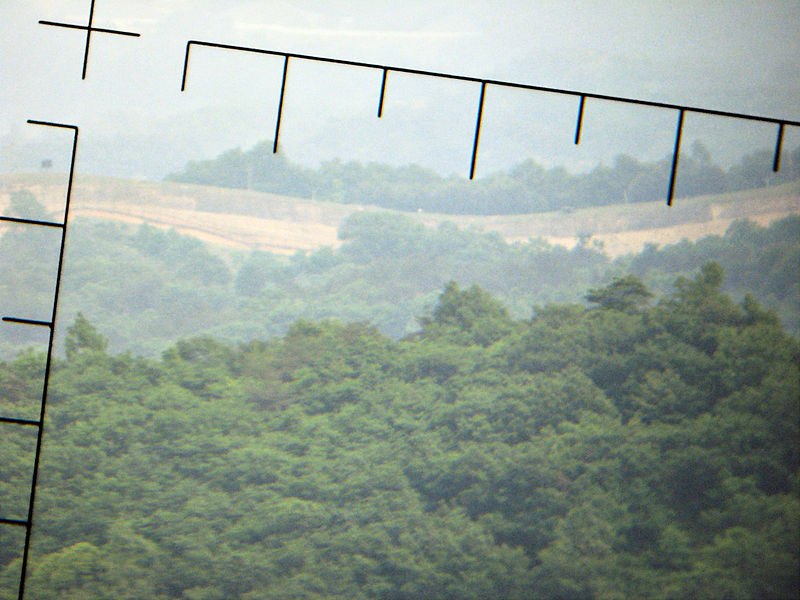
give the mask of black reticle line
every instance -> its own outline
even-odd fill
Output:
[[[21,425],[40,426],[40,422],[35,420],[14,418],[4,417],[0,417],[0,422]]]
[[[49,327],[52,328],[53,325],[52,322],[11,317],[3,317],[2,321],[20,324]]]
[[[105,33],[133,37],[140,37],[139,33],[103,28],[93,27],[93,20],[95,4],[95,0],[91,0],[87,26],[42,20],[39,21],[40,24],[73,29],[86,30],[86,36],[82,72],[82,79],[86,78],[89,50],[91,40],[91,36],[93,32]]]
[[[671,206],[674,193],[677,171],[681,138],[685,111],[682,108],[679,112],[679,116],[676,131],[676,135],[671,168],[667,205]]]
[[[784,129],[784,123],[780,123],[778,129],[776,144],[774,155],[773,164],[773,172],[778,172],[780,164],[780,157],[783,139]]]
[[[387,69],[383,69],[381,87],[377,117],[381,119],[382,115],[384,102],[386,83],[387,77]]]
[[[57,228],[63,228],[65,224],[61,223],[44,221],[30,219],[0,216],[0,221],[7,222],[22,224],[38,225],[41,226]]]
[[[188,71],[190,53],[192,45],[228,50],[284,57],[284,71],[281,89],[281,97],[276,134],[280,123],[280,115],[285,85],[286,65],[289,58],[341,65],[383,70],[384,76],[381,88],[378,116],[382,114],[386,74],[391,71],[401,73],[477,83],[482,84],[482,90],[488,85],[580,97],[578,120],[575,135],[575,144],[579,143],[585,102],[587,98],[654,108],[680,111],[678,134],[675,147],[675,152],[679,151],[680,131],[685,113],[692,113],[739,119],[749,121],[778,124],[779,130],[778,151],[782,140],[783,130],[786,126],[800,127],[800,121],[684,105],[566,89],[460,75],[341,59],[309,55],[196,40],[189,40],[186,46],[181,86],[181,92],[185,91]],[[673,195],[678,156],[673,154],[670,187],[666,204],[671,205]],[[473,151],[471,175],[474,175],[475,154]],[[773,163],[773,168],[777,171],[780,161],[776,158]],[[273,149],[277,149],[277,134]]]
[[[585,95],[581,95],[580,100],[578,112],[574,142],[575,146],[579,144],[585,103]]]
[[[474,179],[474,175],[475,171],[477,154],[483,110],[485,95],[486,83],[482,81],[481,86],[478,111],[476,121],[476,125],[473,146],[470,173],[470,180]]]
[[[277,115],[275,133],[273,143],[273,153],[277,153],[279,133],[280,129],[282,111],[285,92],[287,72],[288,68],[289,56],[287,55],[284,59],[281,88]]]
[[[37,436],[34,454],[34,462],[30,486],[27,516],[25,520],[5,518],[0,518],[0,524],[22,526],[26,527],[18,595],[18,600],[23,600],[25,589],[37,486],[45,419],[54,343],[54,325],[56,321],[63,266],[67,228],[73,183],[79,130],[77,126],[59,123],[35,120],[27,120],[29,124],[70,130],[73,134],[72,147],[65,203],[63,224],[22,219],[4,218],[2,220],[37,226],[60,227],[61,237],[50,321],[35,320],[13,317],[3,317],[1,321],[22,325],[48,327],[49,335],[39,416],[38,420],[16,419],[5,417],[0,418],[2,422],[24,426],[37,426]]]

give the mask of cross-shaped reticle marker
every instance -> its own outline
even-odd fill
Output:
[[[89,49],[91,40],[91,36],[93,32],[107,33],[112,34],[134,37],[140,37],[139,33],[130,32],[105,28],[93,27],[93,18],[94,14],[95,0],[91,0],[88,21],[87,25],[81,25],[64,23],[42,20],[39,21],[40,24],[73,29],[86,30],[86,36],[85,47],[82,71],[82,79],[86,78]]]

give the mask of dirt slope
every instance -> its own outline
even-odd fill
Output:
[[[223,247],[264,250],[278,254],[338,245],[336,230],[351,213],[368,207],[297,199],[272,194],[162,182],[158,183],[95,177],[78,177],[74,183],[70,216],[98,218],[130,223],[146,222],[158,227],[171,228]],[[509,242],[525,242],[541,237],[551,243],[573,246],[582,238],[614,256],[642,249],[646,243],[669,244],[684,239],[694,240],[706,235],[723,233],[734,220],[746,218],[765,224],[787,215],[800,213],[800,181],[770,188],[676,201],[670,209],[663,201],[527,215],[495,216],[461,216],[415,213],[410,216],[432,227],[449,220],[459,226],[498,232]],[[63,218],[66,177],[57,174],[0,176],[0,214],[4,214],[12,191],[28,188],[46,207],[54,219]]]

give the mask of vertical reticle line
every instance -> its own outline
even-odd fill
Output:
[[[667,202],[667,206],[671,206],[674,194],[677,171],[682,131],[684,116],[684,109],[680,109],[676,132],[676,136],[672,162],[671,169],[668,195]]]
[[[289,56],[285,54],[282,76],[280,95],[277,115],[275,132],[273,144],[273,153],[277,153],[278,143],[282,112],[283,103],[284,99]]]
[[[91,0],[90,5],[88,21],[87,25],[78,25],[44,20],[40,20],[39,23],[45,25],[68,28],[73,29],[86,30],[86,37],[83,62],[82,71],[82,80],[86,78],[89,51],[91,40],[91,36],[93,32],[97,32],[136,37],[140,37],[139,33],[103,28],[99,28],[93,27],[93,19],[95,4],[95,0]]]
[[[480,97],[477,116],[471,163],[470,174],[470,180],[474,179],[474,175],[476,166],[477,152],[478,148],[482,117],[486,86],[486,82],[482,80],[481,85]]]
[[[89,15],[86,32],[86,38],[84,55],[82,73],[82,79],[85,80],[87,68],[89,51],[92,30],[93,18],[95,4],[95,0],[91,0],[90,7]]]
[[[784,130],[784,123],[780,123],[778,129],[773,164],[772,172],[778,172],[780,167],[780,157],[782,146]]]
[[[46,326],[50,329],[46,359],[37,435],[34,457],[34,463],[31,481],[27,517],[25,524],[26,530],[22,561],[18,600],[23,600],[25,589],[36,495],[47,402],[54,344],[54,326],[56,321],[62,274],[66,235],[73,184],[78,138],[78,126],[34,120],[27,120],[29,124],[72,130],[73,134],[73,139],[63,221],[61,228],[61,240],[58,259],[51,317],[49,322],[7,318],[3,320],[25,324]],[[54,225],[49,223],[41,223],[50,226]]]
[[[576,130],[574,140],[574,144],[578,145],[580,141],[581,129],[585,103],[585,95],[581,95],[580,100],[577,119],[576,126]]]
[[[387,70],[385,67],[383,70],[380,94],[379,103],[377,114],[378,119],[382,117],[384,101],[386,84],[387,76]]]
[[[192,40],[188,40],[186,46],[184,63],[183,68],[182,78],[180,91],[184,93],[186,86],[186,82],[188,70],[189,58],[192,43]]]

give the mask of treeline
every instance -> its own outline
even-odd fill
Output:
[[[629,272],[639,275],[658,297],[669,293],[676,276],[694,276],[702,263],[717,259],[729,275],[725,290],[741,300],[748,292],[776,312],[788,331],[800,333],[800,216],[790,216],[767,227],[737,222],[726,234],[659,248],[648,246],[643,253],[611,260],[590,242],[570,250],[539,241],[523,244],[507,244],[498,234],[459,229],[447,223],[434,230],[403,216],[386,213],[356,212],[339,230],[342,246],[284,257],[256,251],[223,259],[195,238],[145,225],[138,227],[77,219],[70,228],[61,307],[63,319],[72,320],[80,306],[110,339],[111,349],[153,356],[179,339],[202,332],[230,340],[262,339],[283,334],[296,319],[319,320],[329,318],[373,323],[395,339],[419,329],[418,317],[430,310],[443,286],[451,279],[466,287],[476,283],[503,302],[515,318],[527,318],[536,304],[581,301],[581,290],[606,284],[613,278]],[[46,319],[49,314],[56,255],[45,251],[58,238],[49,231],[11,229],[0,238],[0,295],[4,315]],[[0,329],[0,355],[7,356],[35,341],[33,329],[4,324]]]
[[[415,165],[394,168],[384,164],[334,161],[323,162],[318,169],[305,168],[291,163],[284,155],[272,153],[272,142],[264,142],[247,151],[229,150],[213,160],[190,161],[182,172],[169,175],[167,180],[213,186],[249,189],[300,197],[376,206],[403,211],[422,211],[449,214],[525,214],[563,209],[662,200],[667,194],[671,157],[652,162],[640,162],[626,155],[617,156],[612,166],[599,166],[586,174],[572,174],[562,167],[546,168],[529,159],[510,169],[473,181],[456,176],[442,177],[435,172]],[[765,150],[746,155],[727,171],[713,163],[707,149],[696,140],[689,153],[681,154],[675,196],[679,198],[757,188],[800,179],[800,146],[783,157],[780,172],[773,173],[772,152]]]
[[[684,241],[658,248],[653,244],[646,245],[642,252],[617,259],[613,264],[614,268],[633,273],[646,281],[649,286],[660,295],[668,293],[675,275],[690,276],[705,262],[713,260],[724,266],[726,275],[725,290],[741,299],[748,293],[753,294],[759,301],[776,310],[784,326],[795,335],[800,334],[800,215],[794,215],[776,221],[764,228],[751,221],[735,221],[722,236],[707,236],[694,242]]]
[[[800,347],[751,296],[739,305],[721,291],[722,268],[708,262],[693,279],[678,278],[670,296],[656,303],[636,276],[624,276],[586,293],[590,306],[566,304],[542,306],[531,320],[516,320],[483,289],[449,283],[415,335],[394,341],[370,325],[300,321],[282,338],[232,345],[205,336],[181,341],[154,360],[107,352],[105,338],[81,315],[68,330],[66,359],[56,361],[37,504],[29,594],[42,600],[99,599],[240,599],[419,600],[684,598],[787,599],[800,594],[800,413]],[[0,411],[18,416],[37,403],[42,355],[27,353],[0,364]],[[11,427],[4,430],[0,502],[6,518],[23,515],[29,441]],[[0,546],[0,598],[16,598],[20,546],[9,539]]]

